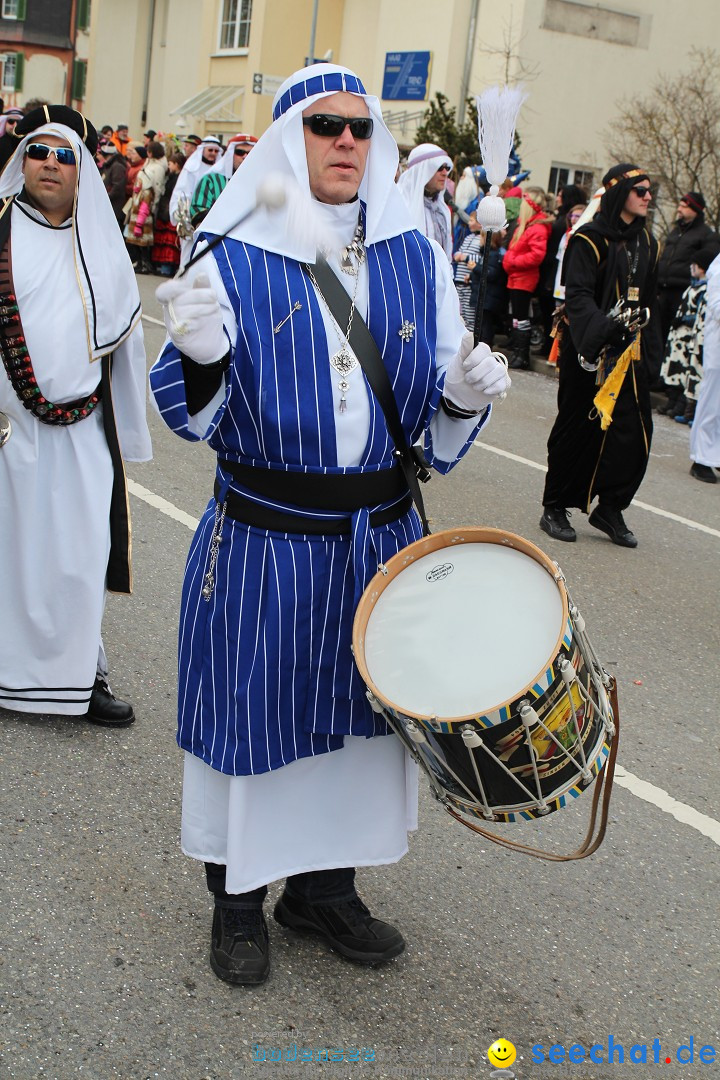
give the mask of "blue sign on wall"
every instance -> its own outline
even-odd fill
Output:
[[[430,50],[422,52],[398,52],[386,53],[382,95],[383,100],[427,100],[432,56]]]

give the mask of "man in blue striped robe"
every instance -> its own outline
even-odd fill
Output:
[[[380,407],[348,342],[349,329],[334,318],[322,292],[303,266],[315,264],[318,245],[352,300],[353,317],[365,319],[383,357],[409,444],[422,442],[430,465],[443,474],[467,451],[509,381],[502,364],[464,332],[448,262],[440,248],[415,230],[394,181],[399,152],[374,99],[351,71],[319,64],[292,75],[276,94],[272,124],[208,213],[198,245],[222,238],[193,273],[158,290],[170,336],[150,375],[158,410],[170,428],[187,441],[206,439],[217,454],[215,490],[191,546],[184,581],[180,618],[178,743],[185,752],[182,850],[203,862],[215,901],[210,960],[217,976],[236,985],[264,982],[269,970],[268,930],[261,910],[269,882],[288,878],[274,917],[291,929],[319,934],[342,955],[362,963],[378,963],[402,953],[405,943],[398,929],[372,916],[355,891],[355,867],[394,863],[407,851],[407,832],[417,824],[417,775],[407,753],[369,705],[350,650],[356,603],[378,566],[422,534]],[[289,196],[281,210],[254,209],[269,173],[278,175]]]

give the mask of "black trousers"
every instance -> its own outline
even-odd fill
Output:
[[[346,867],[298,874],[288,877],[286,881],[286,890],[292,895],[308,903],[321,905],[342,903],[357,896],[354,881],[356,872],[354,867]],[[245,893],[227,893],[225,889],[226,879],[226,869],[225,864],[205,863],[208,890],[217,898],[232,901],[239,907],[255,908],[261,907],[267,894],[267,885]]]

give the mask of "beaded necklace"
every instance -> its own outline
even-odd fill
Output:
[[[73,424],[91,415],[101,399],[100,383],[89,397],[59,404],[49,401],[42,393],[37,381],[27,347],[16,297],[13,287],[9,237],[0,254],[0,352],[5,370],[17,396],[25,408],[29,411],[42,423],[65,426]]]

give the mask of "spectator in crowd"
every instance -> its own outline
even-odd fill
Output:
[[[683,423],[692,423],[695,413],[698,389],[703,375],[703,347],[706,304],[706,283],[707,270],[718,253],[714,247],[709,246],[700,250],[695,256],[695,261],[691,266],[691,285],[684,292],[667,338],[660,376],[667,391],[668,402],[658,409],[659,413],[668,415]]]
[[[163,276],[172,276],[179,267],[180,253],[176,227],[170,220],[169,205],[176,182],[185,162],[184,156],[177,151],[171,153],[168,159],[168,169],[164,191],[159,200],[156,209],[154,231],[154,242],[151,259],[158,273]]]
[[[157,133],[154,129],[150,129],[143,134],[143,144],[146,148],[149,147],[149,144],[156,140]]]
[[[691,475],[696,479],[708,483],[717,483],[716,469],[720,468],[720,254],[712,260],[707,272],[706,305],[703,352],[703,377],[700,384],[695,415],[690,438]]]
[[[190,157],[201,144],[202,140],[199,135],[191,134],[185,137],[182,143],[182,151],[186,160]]]
[[[118,151],[121,155],[125,156],[130,145],[130,141],[128,125],[124,124],[119,124],[111,136],[111,140],[115,145]]]
[[[548,356],[552,344],[550,333],[555,305],[555,297],[554,293],[558,267],[557,257],[560,244],[567,231],[567,219],[570,208],[579,205],[585,206],[588,202],[588,195],[584,188],[574,185],[566,185],[559,189],[556,198],[557,205],[555,218],[549,234],[545,256],[540,268],[540,278],[537,290],[537,296],[542,318],[544,337],[542,355]]]
[[[661,253],[658,271],[657,305],[663,342],[665,342],[684,291],[691,284],[690,267],[696,253],[711,243],[717,243],[720,252],[720,238],[705,222],[705,199],[701,191],[690,191],[681,198],[677,207],[675,224],[666,239]],[[652,374],[657,378],[659,370]]]
[[[530,365],[530,340],[531,336],[530,303],[540,278],[540,267],[544,259],[552,223],[552,219],[547,210],[548,199],[544,191],[537,187],[529,187],[524,191],[516,226],[503,260],[503,266],[508,278],[508,293],[512,318],[511,354],[508,367],[515,369],[527,369]]]
[[[159,142],[149,144],[149,153],[147,162],[141,169],[136,178],[128,221],[125,231],[125,238],[130,248],[130,253],[136,273],[145,274],[154,272],[150,260],[150,254],[154,241],[154,224],[153,213],[165,186],[167,167],[164,149]]]
[[[472,302],[473,294],[473,289],[471,277],[481,257],[483,242],[482,228],[478,223],[474,212],[470,217],[469,232],[462,242],[459,250],[453,254],[454,270],[454,280],[460,304],[461,315],[467,329],[472,333],[475,323],[475,307]]]
[[[118,153],[117,149],[112,142],[107,142],[102,146],[98,146],[97,157],[102,179],[109,196],[112,207],[121,230],[125,224],[126,182],[128,167],[127,159]]]
[[[137,176],[147,160],[147,152],[144,146],[131,145],[127,148],[126,155],[128,163],[128,167],[126,179],[126,198],[131,199],[133,193]]]
[[[447,180],[452,167],[452,161],[445,151],[435,144],[420,144],[411,150],[407,160],[407,167],[398,180],[398,187],[411,212],[414,226],[429,238],[436,241],[445,252],[448,260],[452,261],[452,238],[451,215],[444,198]]]
[[[490,248],[488,255],[487,281],[482,313],[482,320],[478,339],[493,348],[496,333],[501,331],[507,308],[507,278],[503,265],[503,260],[506,250],[506,229],[492,231]],[[476,310],[478,297],[481,286],[483,255],[470,274],[471,293],[470,302],[472,312]],[[482,238],[483,249],[488,237],[484,234]]]

